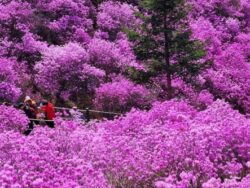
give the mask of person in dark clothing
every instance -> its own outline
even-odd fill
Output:
[[[32,102],[31,98],[28,95],[25,99],[24,103],[22,107],[22,108],[26,115],[29,119],[36,119],[36,107]],[[28,130],[26,130],[24,134],[26,135],[30,134],[30,133],[33,129],[34,128],[34,124],[38,124],[38,122],[34,120],[30,120],[29,124],[28,125]]]
[[[21,109],[23,108],[24,104],[25,103],[18,103],[14,104],[14,106],[15,108],[20,110]]]

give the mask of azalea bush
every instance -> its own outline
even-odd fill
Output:
[[[18,80],[18,75],[16,70],[15,69],[14,64],[15,66],[15,61],[10,59],[2,58],[0,58],[0,101],[3,101],[14,102],[20,97],[21,93],[21,91],[17,84]]]
[[[28,128],[28,124],[29,120],[21,110],[18,110],[13,107],[9,107],[4,105],[0,105],[0,132],[11,131],[22,133],[23,132]]]
[[[113,111],[124,112],[128,111],[133,107],[141,108],[149,106],[153,100],[149,90],[144,87],[143,86],[134,84],[134,83],[127,79],[122,77],[117,77],[119,78],[114,78],[112,82],[103,84],[98,88],[96,90],[95,104],[97,108],[101,109],[105,109],[107,111]]]
[[[124,3],[108,1],[109,2],[103,2],[100,6],[99,8],[100,10],[98,14],[97,20],[98,24],[102,30],[106,31],[115,32],[120,31],[121,28],[125,26],[129,27],[133,27],[140,20],[137,20],[134,14],[135,9],[136,8],[126,3]]]
[[[53,132],[47,128],[41,129],[38,128],[33,134],[32,136],[26,137],[16,133],[7,132],[6,134],[1,133],[1,142],[0,147],[2,152],[0,156],[1,160],[0,177],[0,185],[3,187],[9,186],[22,187],[94,187],[110,187],[107,182],[101,170],[95,169],[91,162],[77,156],[75,154],[72,150],[76,147],[66,142],[62,137],[64,132]]]
[[[74,1],[70,0],[66,2],[58,0],[54,1],[45,1],[41,0],[32,2],[28,1],[20,2],[14,0],[0,3],[1,16],[0,21],[1,30],[0,41],[0,53],[1,61],[5,61],[7,68],[12,62],[7,63],[5,59],[13,59],[16,67],[20,68],[17,75],[9,74],[13,81],[8,81],[1,83],[0,88],[6,96],[0,96],[1,98],[13,98],[18,99],[20,96],[17,89],[13,83],[18,81],[24,94],[29,94],[31,89],[35,96],[39,92],[42,96],[49,95],[61,101],[70,99],[77,102],[86,96],[90,98],[93,97],[93,89],[99,86],[100,81],[107,82],[106,78],[111,74],[117,74],[124,73],[127,67],[144,67],[139,65],[133,51],[133,43],[129,41],[127,35],[123,32],[123,28],[134,28],[139,24],[139,19],[135,17],[136,8],[126,3],[114,2],[110,1],[97,3],[86,0],[82,1]]]
[[[90,88],[97,84],[99,79],[105,75],[105,72],[89,64],[89,56],[85,49],[80,44],[76,43],[70,43],[62,47],[52,46],[43,52],[44,56],[43,61],[39,62],[35,67],[38,73],[36,81],[46,92],[50,92],[50,94],[58,94],[67,99],[65,93],[67,93],[69,98],[70,95],[82,91],[84,87],[78,88],[78,85],[85,85]],[[72,71],[67,71],[70,69]]]
[[[83,106],[107,111],[120,112],[121,116],[108,120],[95,120],[85,123],[76,115],[75,120],[66,120],[56,117],[54,130],[38,124],[27,137],[23,133],[28,127],[29,121],[22,111],[9,106],[0,105],[0,187],[20,188],[24,187],[39,188],[53,187],[116,188],[186,188],[190,187],[219,188],[250,187],[250,96],[250,66],[249,62],[250,52],[250,0],[215,0],[211,1],[195,0],[162,1],[158,0],[100,1],[78,0],[40,0],[32,1],[6,0],[0,2],[0,102],[15,102],[27,95],[36,100],[48,97],[54,99],[59,107],[74,102],[78,107]]]
[[[222,101],[216,101],[205,111],[198,112],[192,107],[184,102],[171,101],[157,104],[148,112],[140,111],[132,111],[124,118],[118,119],[112,122],[104,122],[98,125],[100,127],[104,126],[104,130],[100,129],[99,133],[104,135],[101,141],[107,148],[102,145],[99,147],[102,152],[98,155],[110,177],[112,183],[118,186],[122,181],[125,187],[131,185],[132,187],[143,186],[149,187],[154,185],[157,187],[187,187],[191,186],[198,187],[208,185],[212,178],[216,179],[218,187],[231,182],[237,185],[234,179],[240,180],[247,176],[249,169],[249,134],[249,120],[232,109],[229,105]]]
[[[196,1],[191,0],[190,2],[192,6],[193,11],[190,12],[190,26],[193,32],[193,38],[199,39],[205,43],[207,51],[207,58],[213,59],[214,65],[203,75],[207,82],[206,83],[210,91],[214,96],[226,99],[243,113],[249,113],[249,99],[248,95],[250,86],[248,77],[250,68],[249,61],[250,44],[249,46],[250,37],[248,28],[250,23],[250,13],[249,15],[250,5],[248,1],[240,0],[232,1],[228,0],[208,2],[204,1]]]
[[[250,144],[249,120],[237,111],[231,109],[230,105],[220,100],[213,102],[206,110],[198,111],[185,102],[173,100],[161,103],[155,103],[150,111],[133,110],[123,117],[118,118],[113,121],[91,122],[87,125],[81,122],[67,121],[56,119],[56,129],[45,127],[36,127],[28,137],[6,128],[0,137],[1,142],[0,146],[1,150],[0,159],[1,163],[0,172],[0,186],[16,185],[18,187],[78,187],[141,187],[212,187],[228,187],[232,186],[243,187],[249,183],[250,156],[248,152]],[[6,117],[2,117],[2,122],[6,121]],[[9,109],[9,107],[1,107]]]

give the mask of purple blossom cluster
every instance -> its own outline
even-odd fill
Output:
[[[35,68],[38,72],[36,81],[39,86],[43,87],[45,91],[54,92],[60,94],[64,92],[77,92],[79,88],[77,86],[82,85],[88,80],[97,81],[105,75],[104,71],[95,67],[90,64],[90,59],[89,55],[84,47],[77,43],[69,43],[61,47],[55,46],[51,46],[43,52],[43,61],[36,64]],[[61,83],[65,86],[62,89]]]
[[[236,111],[232,110],[230,106],[223,101],[216,101],[204,111],[198,112],[185,102],[170,101],[162,103],[156,103],[152,109],[148,112],[142,111],[133,111],[128,113],[126,117],[112,121],[98,124],[99,129],[98,133],[103,135],[101,142],[100,149],[102,152],[98,155],[103,164],[110,175],[114,184],[119,186],[119,183],[124,182],[124,186],[132,185],[132,187],[146,186],[150,188],[153,184],[157,187],[196,187],[213,185],[212,182],[216,182],[213,187],[230,187],[230,185],[245,185],[250,180],[247,176],[249,169],[249,123],[249,119],[247,119]],[[242,183],[235,180],[241,181],[242,178]]]
[[[0,135],[0,146],[1,150],[0,159],[1,163],[0,172],[0,186],[31,187],[117,187],[138,187],[142,186],[159,188],[172,187],[180,188],[185,187],[243,187],[249,184],[250,157],[248,153],[250,144],[249,120],[238,112],[231,109],[229,105],[223,101],[218,100],[213,103],[204,111],[198,111],[188,104],[182,101],[173,100],[161,103],[154,103],[153,108],[148,111],[133,110],[124,116],[113,121],[106,121],[97,123],[91,122],[88,128],[79,122],[56,119],[56,129],[50,129],[46,127],[36,127],[30,136],[26,137],[17,132],[6,129]],[[18,120],[14,117],[11,124],[25,122],[25,118]],[[10,112],[12,108],[1,106],[1,111]],[[6,121],[6,115],[1,122]],[[21,117],[16,112],[16,117]],[[17,129],[12,126],[12,130]]]
[[[102,188],[110,187],[101,170],[96,169],[91,162],[80,156],[77,145],[74,145],[74,140],[68,142],[66,135],[71,134],[62,129],[55,132],[50,130],[47,128],[37,128],[33,135],[29,137],[25,137],[17,133],[7,132],[1,134],[0,138],[1,142],[0,146],[1,150],[0,159],[1,163],[0,172],[0,186],[3,187],[63,187],[98,187]],[[71,137],[76,139],[78,135],[72,135]],[[85,138],[82,137],[81,142],[84,143]],[[81,152],[84,154],[84,150],[82,150]]]
[[[0,132],[3,133],[6,131],[10,131],[22,133],[23,132],[27,129],[28,125],[28,119],[24,114],[22,111],[16,110],[16,109],[12,107],[8,107],[4,105],[0,105]]]
[[[129,111],[132,107],[143,108],[152,103],[152,96],[149,90],[144,87],[140,85],[135,84],[131,81],[122,77],[118,77],[113,79],[113,81],[109,83],[103,84],[98,88],[96,90],[95,102],[95,106],[100,109],[104,109],[108,111],[117,111],[124,112]]]
[[[101,84],[106,82],[106,78],[111,74],[118,74],[122,73],[129,67],[143,68],[137,62],[133,49],[133,45],[122,31],[123,28],[135,26],[139,22],[135,15],[136,8],[126,3],[122,3],[109,1],[101,3],[96,7],[92,2],[87,0],[81,1],[78,0],[74,1],[70,0],[64,1],[60,0],[46,1],[42,0],[34,1],[21,1],[11,1],[0,3],[0,9],[1,13],[0,20],[1,31],[0,40],[0,58],[8,58],[16,60],[17,67],[21,67],[22,71],[17,70],[18,79],[23,92],[28,94],[31,87],[35,87],[43,93],[50,92],[50,95],[59,96],[66,100],[77,93],[90,92]],[[5,90],[6,96],[12,96],[8,98],[15,98],[10,94],[18,91],[11,87],[8,88],[4,82],[1,86],[1,90]],[[13,80],[17,79],[13,76]]]
[[[240,107],[244,113],[249,113],[249,99],[248,94],[250,90],[249,76],[250,68],[249,64],[250,40],[249,26],[250,22],[250,5],[248,1],[240,0],[233,1],[229,0],[202,1],[202,0],[195,1],[189,0],[193,7],[193,11],[190,12],[190,25],[193,31],[193,37],[202,41],[205,42],[207,50],[207,58],[212,59],[214,63],[213,67],[208,72],[204,74],[204,77],[209,84],[210,92],[214,95],[225,99],[235,105]]]
[[[83,102],[101,110],[127,113],[113,120],[93,121],[86,123],[81,122],[79,113],[73,114],[76,120],[55,119],[55,129],[37,125],[28,137],[22,134],[28,127],[29,121],[23,112],[0,104],[0,187],[23,188],[71,187],[102,188],[127,187],[182,188],[194,187],[217,188],[250,187],[250,122],[249,118],[250,108],[250,66],[249,62],[250,52],[250,0],[187,0],[192,7],[186,20],[192,31],[192,39],[198,39],[204,44],[207,56],[197,62],[213,61],[212,65],[188,84],[179,77],[172,77],[173,99],[167,100],[166,88],[167,76],[161,72],[149,80],[143,77],[136,83],[128,78],[139,77],[142,72],[152,74],[147,68],[147,60],[139,62],[140,57],[134,50],[139,40],[130,41],[128,36],[136,38],[152,29],[152,25],[145,24],[149,18],[145,10],[120,1],[60,0],[6,0],[0,2],[0,102],[15,102],[23,95],[29,95],[38,100],[49,95],[63,103],[70,102]],[[163,36],[159,35],[154,40],[159,42]],[[147,49],[136,50],[143,55]],[[146,42],[148,38],[140,38]],[[137,15],[144,19],[138,19]]]
[[[21,90],[20,89],[17,85],[18,79],[18,75],[15,70],[15,61],[10,59],[2,58],[0,58],[0,101],[4,101],[13,102],[17,100],[21,94]]]
[[[129,4],[117,2],[108,1],[101,4],[102,5],[98,8],[100,9],[97,19],[98,24],[102,30],[107,31],[112,31],[112,32],[121,30],[122,27],[132,27],[139,22],[134,15],[135,8]]]

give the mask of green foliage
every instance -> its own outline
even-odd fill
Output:
[[[134,41],[140,37],[139,35],[140,34],[135,31],[131,29],[127,28],[123,28],[122,30],[125,34],[126,32],[126,36],[127,35],[129,40],[132,41]]]
[[[137,46],[135,47],[135,51],[139,60],[146,61],[148,62],[148,72],[142,75],[148,78],[143,80],[147,80],[151,77],[164,72],[170,75],[170,77],[179,76],[188,81],[199,74],[203,70],[207,68],[212,63],[208,61],[201,64],[199,60],[203,58],[206,54],[203,44],[197,40],[191,40],[191,32],[187,24],[187,15],[190,9],[190,6],[186,4],[186,0],[174,0],[170,1],[166,0],[142,0],[140,4],[142,8],[148,11],[148,16],[143,18],[144,22],[141,29],[142,31],[142,36],[130,37],[130,38],[137,41]],[[134,73],[133,76],[137,75],[138,77],[133,79],[140,79],[141,73]],[[130,33],[129,36],[135,36]]]

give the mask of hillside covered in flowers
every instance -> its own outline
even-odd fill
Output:
[[[125,1],[81,0],[0,0],[0,183],[0,187],[21,188],[25,187],[38,188],[77,188],[243,188],[250,187],[250,17],[250,0],[129,0]],[[21,109],[15,108],[15,104],[23,101],[26,95],[37,101],[45,99],[57,106],[72,108],[72,104],[83,109],[87,108],[120,114],[112,118],[94,117],[88,122],[63,118],[57,113],[54,129],[37,124],[28,136],[23,134],[30,121]]]

